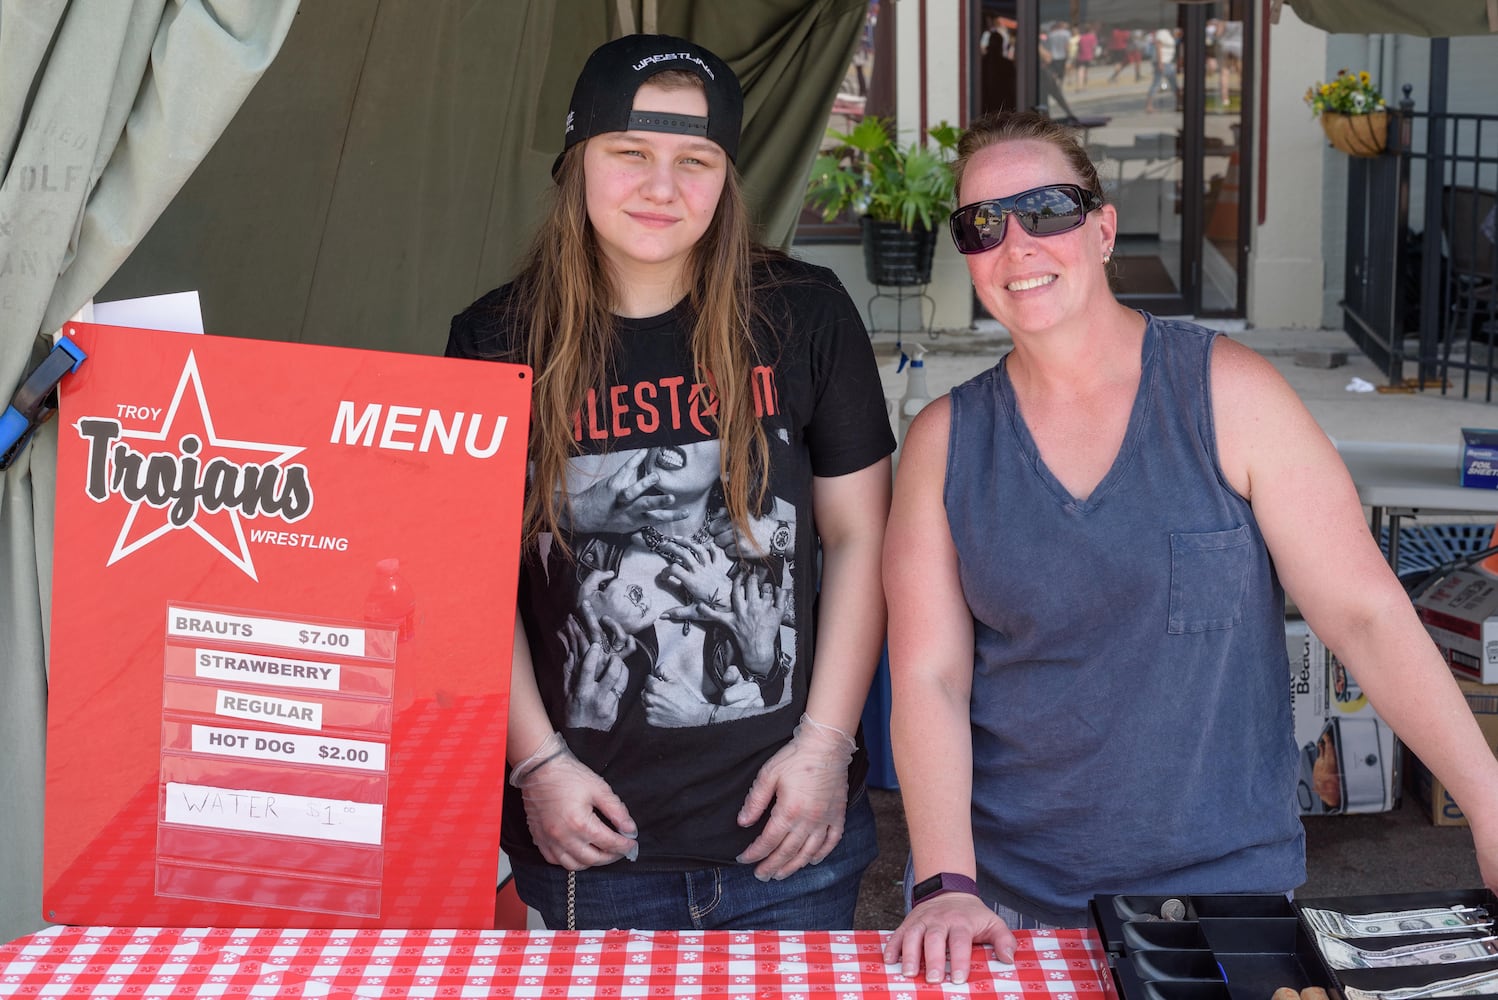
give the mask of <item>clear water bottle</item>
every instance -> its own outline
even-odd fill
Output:
[[[414,592],[400,571],[399,559],[388,558],[377,562],[375,569],[375,579],[365,600],[364,613],[366,622],[396,629],[399,641],[411,640],[415,631],[416,605]]]

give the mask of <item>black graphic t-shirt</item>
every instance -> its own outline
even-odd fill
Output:
[[[761,765],[788,741],[806,704],[813,647],[818,551],[811,499],[812,478],[854,473],[893,452],[894,444],[872,350],[859,314],[832,271],[781,257],[757,269],[759,366],[751,386],[770,444],[769,490],[753,529],[758,546],[738,537],[724,509],[712,398],[695,377],[689,348],[690,314],[684,304],[658,317],[618,320],[619,350],[607,384],[589,393],[573,417],[573,434],[584,452],[569,462],[568,559],[548,534],[522,559],[519,601],[539,686],[550,719],[580,759],[602,776],[626,804],[639,829],[640,856],[634,868],[668,870],[732,863],[760,830],[739,828],[735,818]],[[523,340],[508,307],[512,285],[483,297],[453,320],[447,355],[544,364],[523,357]],[[512,857],[539,861],[516,790],[507,788],[502,845]]]

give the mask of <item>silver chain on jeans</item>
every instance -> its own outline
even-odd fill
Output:
[[[568,869],[567,876],[567,930],[576,931],[576,915],[575,911],[576,899],[576,873]]]

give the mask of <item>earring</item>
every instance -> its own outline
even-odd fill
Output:
[[[1104,250],[1102,257],[1102,262],[1105,264],[1110,263],[1113,252],[1113,247],[1109,247]]]

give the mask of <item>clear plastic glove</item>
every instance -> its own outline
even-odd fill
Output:
[[[638,858],[637,829],[624,803],[601,777],[572,754],[560,733],[553,732],[531,756],[512,769],[510,783],[521,790],[529,831],[540,852],[549,863],[577,871],[627,858],[632,861]]]
[[[737,859],[740,863],[757,865],[754,875],[762,881],[781,880],[808,864],[818,864],[838,845],[844,830],[847,799],[847,773],[856,744],[850,734],[831,726],[819,724],[803,713],[791,740],[764,764],[757,775],[737,818],[741,826],[753,825],[774,802],[769,819],[761,833]]]

